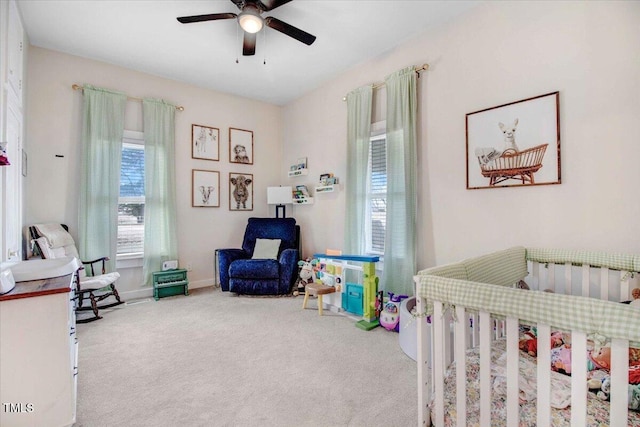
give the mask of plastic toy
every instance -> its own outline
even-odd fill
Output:
[[[391,292],[388,292],[389,296],[389,301],[384,304],[384,307],[380,315],[380,325],[386,329],[392,331],[399,332],[400,312],[400,304],[402,300],[409,297],[406,295],[395,295]]]

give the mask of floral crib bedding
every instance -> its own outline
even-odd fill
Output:
[[[502,339],[495,342],[492,346],[491,360],[492,396],[491,425],[497,427],[506,426],[506,341]],[[520,353],[520,427],[533,427],[537,425],[536,396],[536,359],[525,352]],[[571,377],[559,372],[551,372],[551,426],[570,426],[571,422],[570,402],[571,398]],[[467,381],[467,426],[480,426],[479,348],[475,347],[467,351],[466,377]],[[453,363],[445,375],[444,396],[445,426],[456,426],[456,367]],[[595,393],[590,393],[587,402],[587,427],[599,427],[608,425],[609,415],[609,402],[597,397]],[[632,427],[640,427],[640,412],[629,410],[628,425]]]

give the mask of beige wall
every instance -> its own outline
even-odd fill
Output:
[[[638,196],[640,145],[640,128],[637,123],[640,112],[640,2],[576,2],[493,2],[480,5],[458,20],[412,40],[378,58],[362,64],[284,108],[284,165],[294,162],[297,157],[309,157],[310,176],[296,179],[314,185],[319,173],[332,172],[343,179],[346,171],[346,103],[341,100],[348,91],[366,84],[382,81],[387,74],[409,65],[427,63],[432,67],[419,78],[419,179],[418,268],[422,268],[514,245],[549,246],[639,253],[640,249],[640,200]],[[465,160],[465,113],[559,90],[560,94],[562,185],[466,191]],[[304,255],[330,247],[343,247],[344,187],[338,194],[317,195],[315,205],[294,207],[295,215],[305,228]],[[377,91],[375,118],[383,118],[384,90]]]
[[[25,215],[27,224],[42,221],[65,221],[76,230],[81,94],[70,89],[73,83],[87,83],[121,90],[131,95],[161,97],[185,106],[186,111],[177,115],[177,155],[179,243],[180,265],[193,264],[190,278],[195,285],[211,284],[214,248],[238,246],[247,216],[272,216],[266,205],[265,187],[273,185],[315,184],[320,173],[331,172],[343,180],[338,192],[316,195],[314,205],[288,207],[287,216],[294,216],[303,227],[303,256],[326,249],[343,247],[346,161],[346,104],[341,100],[348,91],[365,84],[382,81],[385,75],[411,64],[430,63],[431,69],[419,78],[419,268],[514,245],[547,246],[638,252],[640,200],[637,196],[640,129],[636,123],[640,113],[640,59],[636,40],[640,40],[640,2],[492,2],[481,5],[455,21],[415,38],[375,59],[354,68],[283,108],[206,90],[98,62],[32,47],[29,53],[26,144],[29,154]],[[484,190],[465,190],[465,113],[559,90],[563,181],[562,185]],[[222,171],[222,207],[218,209],[190,208],[190,178],[193,167]],[[221,162],[194,161],[190,156],[190,123],[208,124],[221,129]],[[253,213],[228,212],[227,172],[252,172],[256,181]],[[231,126],[254,130],[256,164],[242,169],[228,164],[227,127]],[[310,172],[307,177],[287,178],[286,170],[301,157],[308,157]],[[126,128],[141,130],[140,105],[130,102]],[[384,89],[376,91],[374,118],[384,119]],[[128,272],[127,289],[137,289],[136,273]]]
[[[80,148],[82,93],[72,90],[72,84],[90,84],[122,91],[131,96],[162,98],[185,107],[185,111],[176,114],[176,166],[179,246],[179,261],[181,266],[192,265],[193,270],[189,275],[192,287],[213,284],[213,261],[215,248],[240,246],[247,218],[253,216],[273,216],[266,203],[266,187],[281,184],[282,145],[281,107],[220,93],[107,64],[31,46],[29,53],[28,82],[28,101],[26,141],[29,160],[25,206],[25,224],[44,222],[63,222],[69,224],[74,235],[77,230]],[[193,168],[219,171],[221,179],[221,206],[217,208],[191,208],[191,172]],[[220,128],[220,162],[191,159],[191,127],[193,123]],[[254,174],[254,210],[250,212],[229,212],[228,172],[244,172]],[[254,134],[254,165],[229,164],[228,127],[252,130]],[[142,110],[140,102],[130,101],[127,106],[125,129],[142,131]],[[126,292],[140,289],[140,269],[119,270],[123,276],[118,287]]]

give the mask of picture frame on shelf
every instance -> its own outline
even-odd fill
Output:
[[[220,173],[217,171],[194,169],[192,171],[192,207],[220,207]]]
[[[554,92],[473,112],[466,115],[466,125],[467,189],[476,189],[556,184],[561,184],[559,92]]]
[[[230,163],[236,163],[253,165],[254,161],[253,144],[254,144],[253,135],[253,131],[229,127],[229,159]]]
[[[297,159],[296,163],[290,166],[290,171],[302,170],[306,170],[307,168],[307,159],[308,158],[305,157]]]
[[[229,211],[253,211],[253,174],[243,173],[237,173],[231,172],[229,175]]]
[[[192,124],[192,158],[215,161],[219,161],[219,129],[212,127],[195,124]]]
[[[325,173],[320,175],[319,180],[320,185],[328,185],[327,182],[328,179],[334,175],[330,173]]]

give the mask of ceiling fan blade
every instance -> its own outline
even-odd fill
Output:
[[[245,2],[245,0],[231,0],[231,2],[235,4],[239,9],[242,9],[242,7]]]
[[[255,53],[257,33],[250,33],[244,32],[243,49],[243,56],[250,56],[255,55]]]
[[[237,18],[237,15],[233,13],[218,13],[214,14],[198,15],[193,16],[179,17],[176,19],[183,24],[190,23],[207,21],[228,19]]]
[[[258,0],[259,6],[261,10],[265,11],[269,11],[281,6],[293,0]]]
[[[310,45],[316,40],[316,36],[314,36],[304,31],[273,17],[266,17],[265,20],[265,25],[266,25],[305,44]]]

